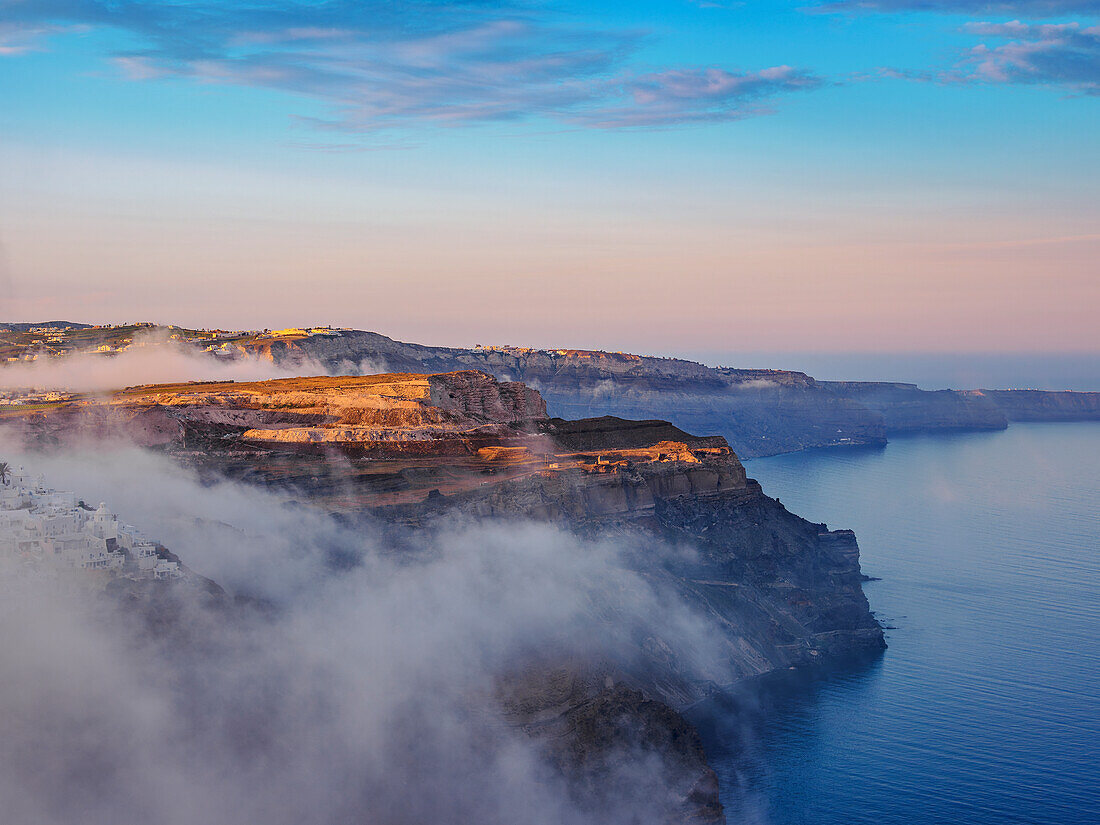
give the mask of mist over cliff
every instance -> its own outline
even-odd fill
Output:
[[[551,747],[524,732],[507,685],[533,663],[550,666],[607,663],[609,673],[646,637],[668,639],[685,659],[712,668],[717,642],[712,629],[674,594],[626,563],[631,552],[683,554],[681,547],[637,546],[607,538],[587,540],[545,524],[451,522],[420,533],[395,533],[362,521],[352,528],[254,487],[200,484],[189,471],[127,445],[101,443],[59,453],[22,455],[5,443],[4,457],[46,473],[50,483],[92,501],[103,500],[230,592],[192,581],[100,594],[57,587],[48,580],[9,582],[0,630],[0,797],[12,822],[286,823],[665,822],[695,778],[643,730],[627,731],[585,783],[569,777]]]
[[[32,361],[20,361],[4,365],[0,372],[0,387],[34,387],[82,392],[106,391],[127,386],[153,383],[214,380],[261,380],[309,374],[326,374],[326,368],[305,356],[293,365],[280,365],[254,354],[234,352],[232,358],[224,358],[172,340],[165,329],[149,329],[135,335],[133,343],[121,352],[104,355],[94,352],[75,352],[62,357],[39,357]]]

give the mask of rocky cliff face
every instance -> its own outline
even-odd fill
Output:
[[[792,667],[806,666],[879,651],[884,647],[881,628],[872,618],[863,592],[856,540],[851,531],[833,531],[795,516],[764,493],[729,454],[714,453],[692,462],[674,461],[625,465],[597,475],[579,469],[530,475],[481,490],[432,497],[422,504],[379,508],[375,513],[404,523],[420,523],[455,512],[475,517],[548,519],[589,532],[631,536],[640,547],[653,536],[697,551],[683,558],[640,561],[648,575],[660,578],[722,631],[723,651],[711,664],[712,682],[699,681],[667,640],[649,639],[645,644],[663,651],[659,661],[648,661],[644,672],[631,672],[632,683],[678,708],[703,697],[721,684]]]
[[[332,511],[348,514],[367,512],[399,524],[420,526],[442,515],[459,513],[475,518],[541,519],[588,532],[608,530],[686,542],[698,551],[692,562],[660,567],[690,602],[701,606],[738,641],[724,663],[738,677],[804,664],[852,650],[878,649],[883,640],[860,589],[858,553],[851,533],[834,533],[796,517],[761,492],[722,436],[694,436],[663,420],[631,421],[609,416],[574,421],[547,418],[540,394],[520,384],[499,382],[482,372],[467,371],[437,375],[406,374],[140,387],[8,421],[36,443],[63,443],[65,438],[110,424],[119,433],[131,426],[139,439],[210,472],[286,489]],[[702,689],[682,686],[684,697]],[[674,672],[661,677],[671,685]]]
[[[527,679],[505,679],[501,696],[516,722],[542,741],[567,770],[576,770],[598,795],[603,761],[616,743],[649,748],[667,763],[675,788],[667,821],[721,822],[716,782],[680,709],[719,688],[763,673],[880,652],[885,642],[861,589],[858,549],[853,534],[802,520],[763,493],[721,436],[694,436],[663,420],[630,421],[609,416],[577,421],[548,418],[538,392],[472,370],[441,375],[398,375],[142,387],[5,421],[39,443],[56,443],[91,426],[133,427],[145,441],[206,472],[284,489],[353,521],[358,518],[381,519],[399,529],[421,529],[448,517],[544,520],[592,536],[612,536],[635,550],[628,560],[636,572],[677,596],[710,631],[709,651],[685,650],[661,633],[628,641],[613,657],[599,661],[531,663]],[[792,378],[793,389],[805,391],[808,379]],[[568,682],[569,690],[550,690],[556,679]],[[635,362],[611,359],[624,371]]]
[[[252,383],[210,382],[130,388],[118,393],[9,414],[7,422],[20,428],[32,444],[54,443],[77,434],[92,437],[123,436],[143,446],[176,447],[187,444],[197,447],[227,447],[215,442],[230,437],[234,444],[334,445],[367,449],[456,441],[469,436],[487,439],[505,436],[528,421],[545,419],[546,407],[539,394],[519,383],[497,381],[482,373],[468,371],[438,375],[389,375],[279,379]]]

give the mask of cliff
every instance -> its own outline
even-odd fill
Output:
[[[3,421],[35,444],[57,444],[110,424],[118,434],[133,426],[139,439],[209,473],[283,489],[348,519],[364,513],[404,526],[421,527],[448,513],[478,518],[533,518],[588,532],[612,531],[686,542],[699,552],[687,563],[663,564],[648,573],[671,577],[689,601],[700,606],[736,640],[723,664],[739,678],[859,650],[880,649],[883,637],[861,592],[858,553],[853,536],[802,520],[765,495],[721,436],[694,436],[663,420],[631,421],[609,416],[575,421],[547,417],[538,393],[520,384],[497,381],[481,372],[468,371],[438,375],[407,374],[136,387],[111,395]],[[675,690],[682,700],[695,699],[706,686],[679,685]],[[666,688],[674,682],[674,667],[662,678]]]
[[[140,387],[2,419],[35,445],[60,445],[80,433],[132,430],[138,439],[210,474],[284,490],[351,521],[384,522],[399,530],[434,529],[445,517],[546,520],[587,535],[610,536],[635,549],[626,562],[646,579],[675,594],[708,629],[715,643],[705,656],[661,634],[625,641],[613,657],[596,661],[537,661],[502,682],[502,701],[515,721],[537,739],[592,793],[599,794],[603,755],[619,745],[644,743],[676,777],[673,807],[661,814],[669,821],[722,822],[715,778],[681,709],[725,685],[771,672],[878,653],[885,645],[862,590],[855,536],[803,520],[763,493],[721,436],[695,436],[664,420],[631,421],[611,416],[574,421],[548,417],[539,392],[470,370],[437,375],[406,374]],[[614,621],[613,607],[594,605],[601,621]]]
[[[1100,392],[1057,392],[1034,390],[980,390],[982,395],[1001,410],[1009,421],[1091,421],[1100,420]]]

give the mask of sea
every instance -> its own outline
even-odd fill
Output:
[[[814,451],[747,461],[748,473],[792,511],[811,520],[857,531],[870,606],[887,629],[888,650],[877,660],[762,688],[760,704],[733,724],[710,729],[706,746],[719,776],[729,822],[775,825],[1062,824],[1100,823],[1100,423],[1013,424],[1007,431],[895,438],[884,448]]]

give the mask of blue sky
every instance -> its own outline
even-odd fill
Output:
[[[0,3],[0,235],[8,281],[8,313],[263,326],[328,320],[441,343],[478,340],[654,349],[1004,349],[1021,336],[1039,351],[1100,349],[1086,307],[1096,306],[1100,226],[1100,3],[1096,0],[794,2],[442,2],[160,3],[10,0]],[[698,306],[669,317],[669,304],[690,295]]]

